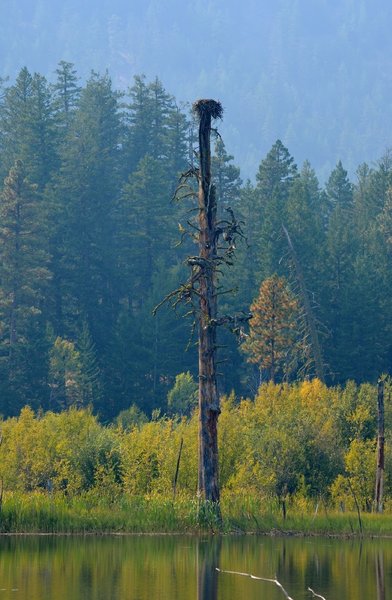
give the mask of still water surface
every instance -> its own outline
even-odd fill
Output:
[[[216,567],[272,578],[276,575],[293,600],[312,599],[308,586],[328,600],[392,600],[392,540],[370,540],[365,542],[311,538],[305,539],[253,537],[198,538],[181,536],[30,537],[0,537],[0,600],[166,600],[282,600],[285,596],[274,584],[258,581],[245,577],[217,572]]]

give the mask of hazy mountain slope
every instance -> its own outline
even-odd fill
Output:
[[[392,42],[389,32],[392,19],[392,5],[385,0],[374,4],[369,1],[283,0],[272,3],[264,1],[246,0],[240,3],[229,0],[204,1],[156,0],[104,0],[100,2],[68,0],[8,0],[0,24],[0,75],[13,77],[22,65],[50,76],[59,60],[64,59],[75,63],[81,75],[85,76],[91,68],[101,71],[108,68],[117,86],[126,87],[134,74],[144,72],[148,77],[159,76],[168,90],[180,100],[191,101],[200,96],[214,96],[220,98],[226,108],[224,132],[227,145],[243,168],[244,175],[254,176],[257,165],[275,140],[280,137],[299,163],[308,157],[321,176],[325,178],[339,158],[352,172],[360,162],[376,160],[392,142],[392,133],[388,125],[392,118],[390,102],[392,87],[390,61]]]

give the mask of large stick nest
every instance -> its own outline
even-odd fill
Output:
[[[221,119],[223,115],[223,108],[220,102],[212,99],[199,99],[193,103],[192,109],[194,113],[198,116],[201,121],[203,115],[210,114],[211,118],[216,119]]]

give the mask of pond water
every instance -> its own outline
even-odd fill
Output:
[[[274,584],[235,574],[219,573],[216,569],[244,572],[267,578],[277,577],[293,600],[309,599],[313,597],[308,587],[329,600],[392,600],[392,540],[368,540],[363,542],[317,538],[274,538],[254,536],[214,538],[200,538],[181,536],[67,536],[52,537],[40,536],[11,536],[0,538],[0,599],[42,600],[276,600],[285,598],[284,593]]]

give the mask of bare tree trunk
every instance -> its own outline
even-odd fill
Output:
[[[376,473],[375,496],[375,512],[381,513],[383,509],[383,493],[384,471],[385,462],[384,447],[385,442],[384,431],[384,381],[380,379],[378,382],[378,426],[377,449],[377,464]]]
[[[171,292],[154,308],[154,315],[164,303],[171,301],[174,308],[181,302],[191,308],[186,314],[193,314],[198,327],[199,355],[199,419],[198,480],[199,516],[210,514],[213,518],[213,524],[220,526],[221,520],[218,469],[218,445],[217,428],[220,406],[217,384],[216,362],[217,342],[217,326],[226,325],[235,333],[239,332],[239,323],[247,322],[252,318],[251,314],[244,314],[238,316],[222,315],[218,318],[217,309],[217,295],[227,292],[217,291],[216,287],[219,268],[223,265],[231,266],[235,247],[235,241],[238,237],[244,238],[240,222],[236,220],[234,213],[230,207],[226,208],[228,217],[217,222],[217,199],[211,176],[211,151],[210,144],[212,119],[222,118],[223,110],[221,104],[213,100],[199,100],[193,104],[193,110],[199,119],[199,167],[190,169],[181,176],[175,196],[180,199],[198,197],[198,216],[197,223],[187,220],[192,232],[191,237],[197,241],[199,246],[199,256],[189,256],[186,261],[191,270],[191,274],[187,281]],[[198,180],[198,193],[188,182],[193,176]]]
[[[181,439],[179,451],[176,465],[176,469],[174,478],[173,483],[173,502],[175,501],[176,495],[176,491],[178,478],[180,463],[183,445],[183,437],[181,437]]]
[[[211,100],[199,100],[195,106],[200,118],[199,131],[199,158],[200,164],[198,197],[199,219],[199,256],[201,267],[201,276],[199,282],[199,306],[200,310],[199,321],[199,465],[198,488],[199,497],[219,505],[218,456],[217,425],[220,408],[216,374],[216,337],[217,301],[215,286],[215,264],[217,256],[217,247],[216,216],[217,208],[215,191],[211,178],[211,153],[210,146],[211,120],[215,115],[216,107],[221,105]]]

